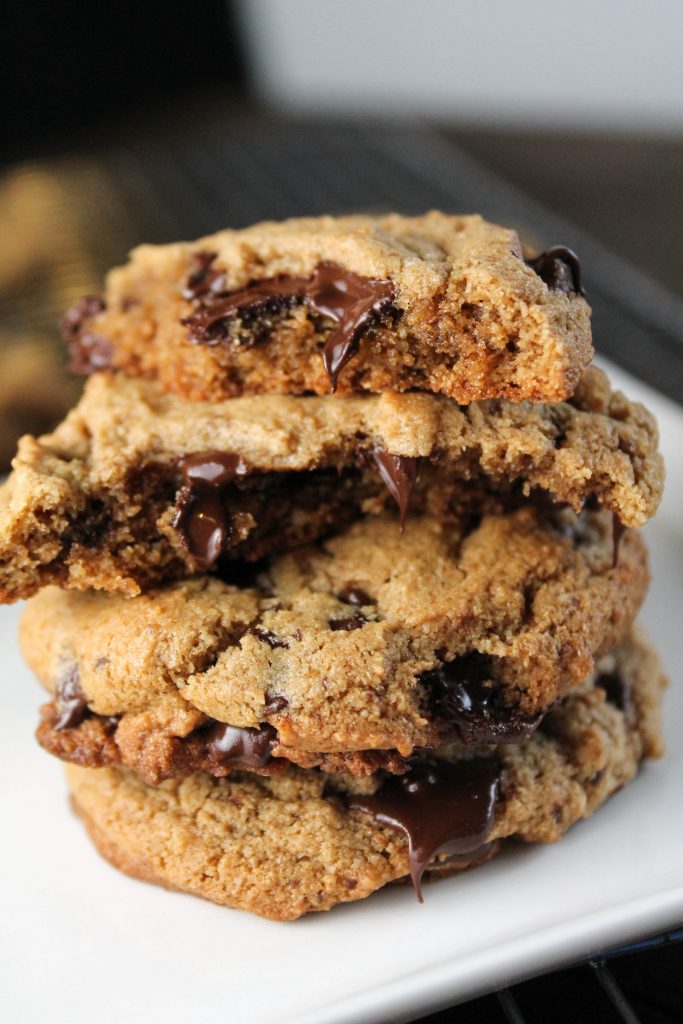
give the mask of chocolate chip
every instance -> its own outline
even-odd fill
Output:
[[[369,279],[344,269],[333,263],[322,263],[317,267],[309,294],[309,301],[315,311],[333,320],[337,325],[328,338],[323,351],[323,363],[334,393],[340,372],[357,351],[362,335],[388,315],[398,315],[394,305],[395,291],[392,281]]]
[[[358,614],[345,618],[335,619],[329,620],[329,626],[332,631],[352,631],[363,627],[367,621],[362,615]]]
[[[262,768],[271,760],[273,747],[277,738],[276,730],[272,726],[265,724],[260,729],[250,728],[242,728],[218,722],[214,722],[202,727],[205,733],[209,753],[222,765],[249,770]]]
[[[493,659],[478,652],[471,652],[422,675],[420,681],[428,689],[431,712],[446,721],[460,742],[470,745],[514,742],[528,738],[536,729],[542,720],[542,715],[528,716],[516,708],[507,706],[501,702],[499,686],[486,684],[493,680]]]
[[[206,451],[186,455],[179,460],[178,467],[187,486],[199,484],[205,484],[212,487],[220,487],[247,473],[248,468],[241,455],[218,451]]]
[[[281,648],[287,649],[290,645],[285,639],[277,636],[273,633],[261,627],[254,627],[247,630],[246,635],[252,635],[264,642],[272,649]]]
[[[214,565],[220,556],[230,535],[230,518],[223,501],[222,490],[236,479],[248,474],[248,468],[242,457],[236,454],[216,451],[206,451],[183,456],[179,461],[178,466],[185,483],[176,500],[176,511],[173,524],[180,534],[183,543],[195,560],[199,569],[206,571]]]
[[[343,603],[358,607],[367,606],[375,603],[373,599],[361,588],[353,584],[349,584],[342,589],[337,596],[338,600]]]
[[[53,727],[57,731],[74,728],[81,724],[90,713],[86,700],[81,688],[77,669],[73,667],[60,680],[57,686],[55,697],[58,711],[58,717]]]
[[[492,828],[499,781],[499,770],[496,761],[487,759],[455,763],[415,764],[407,774],[388,778],[374,796],[351,796],[348,801],[350,807],[370,814],[379,822],[403,832],[408,837],[410,873],[418,899],[422,902],[421,877],[432,858],[440,852],[453,856],[459,855],[469,859],[478,855]]]
[[[237,343],[230,333],[230,325],[238,319],[247,324],[268,318],[305,303],[313,312],[335,323],[326,341],[323,351],[323,363],[333,391],[336,390],[339,374],[357,350],[362,336],[386,317],[399,315],[394,305],[395,291],[391,281],[366,278],[331,262],[321,262],[310,277],[284,275],[260,281],[253,281],[243,288],[217,295],[223,284],[211,269],[214,256],[207,254],[195,254],[199,264],[192,272],[185,293],[187,298],[199,298],[202,303],[198,310],[181,322],[187,327],[190,340],[198,344],[212,345]],[[250,343],[260,341],[263,332],[257,331]]]
[[[225,288],[225,271],[217,270],[212,266],[218,254],[204,251],[193,253],[190,274],[182,297],[192,300],[197,299],[211,293],[219,293]]]
[[[109,339],[87,329],[87,322],[106,308],[101,297],[89,295],[77,300],[64,315],[60,323],[61,331],[70,353],[70,367],[73,372],[86,375],[112,367],[113,348]]]
[[[565,294],[575,293],[585,297],[585,293],[582,287],[580,261],[572,250],[564,246],[556,246],[527,261],[527,265],[538,274],[547,286],[552,290],[561,292]]]
[[[263,713],[267,716],[279,713],[289,706],[289,702],[287,698],[282,695],[274,695],[268,699],[268,700],[264,706]]]
[[[401,530],[403,529],[408,512],[411,494],[415,484],[417,472],[417,463],[415,458],[389,453],[380,446],[376,446],[371,453],[382,479],[398,506]]]

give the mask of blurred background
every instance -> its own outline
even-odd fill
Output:
[[[4,0],[0,38],[0,107],[2,150],[0,173],[0,462],[6,466],[20,432],[46,430],[73,400],[81,384],[68,377],[56,331],[57,319],[75,297],[101,289],[103,274],[140,241],[164,242],[271,217],[356,209],[417,212],[433,205],[459,213],[475,209],[517,227],[531,245],[574,244],[590,262],[597,345],[671,393],[683,387],[679,369],[654,374],[681,345],[683,129],[683,4],[678,0],[578,0],[562,5],[529,0],[344,0],[199,0],[159,4],[120,0],[99,4]],[[623,259],[608,262],[601,245]]]

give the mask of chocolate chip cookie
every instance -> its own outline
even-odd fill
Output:
[[[603,373],[590,368],[570,401],[553,405],[492,400],[461,407],[449,399],[423,394],[333,397],[255,396],[215,404],[186,402],[163,393],[156,383],[100,373],[91,378],[81,401],[57,430],[41,439],[23,438],[8,482],[0,490],[0,597],[6,601],[28,596],[47,583],[78,589],[94,588],[134,594],[156,582],[221,567],[228,559],[255,559],[317,539],[367,513],[395,507],[403,520],[410,513],[427,512],[446,524],[467,512],[498,511],[524,504],[602,504],[627,526],[642,525],[655,511],[662,493],[663,471],[654,419],[643,407],[612,391]]]
[[[632,622],[645,593],[648,577],[644,543],[638,531],[625,531],[615,565],[611,516],[603,511],[553,513],[527,507],[474,521],[468,515],[445,528],[429,517],[410,517],[402,536],[391,516],[372,517],[319,545],[274,558],[248,586],[236,586],[203,575],[131,598],[47,589],[28,603],[20,632],[25,658],[56,699],[45,711],[38,738],[50,751],[88,766],[120,762],[134,768],[150,782],[200,769],[219,776],[245,761],[251,769],[272,772],[290,762],[365,775],[381,766],[400,772],[415,748],[440,745],[455,736],[470,744],[516,740],[531,734],[554,701],[589,675],[597,658],[613,649]]]
[[[494,397],[555,401],[570,397],[592,354],[588,304],[584,300],[578,259],[561,245],[526,261],[516,233],[473,216],[459,217],[433,212],[421,217],[383,216],[326,217],[260,224],[240,231],[224,231],[192,243],[137,248],[126,266],[110,272],[103,298],[88,295],[66,313],[62,325],[76,371],[91,373],[110,367],[159,380],[164,389],[189,398],[215,401],[241,394],[424,390],[448,395],[463,403]]]
[[[267,779],[242,770],[223,780],[199,773],[150,788],[131,770],[110,767],[97,770],[70,766],[67,770],[75,806],[98,850],[117,867],[135,877],[278,920],[292,920],[305,913],[364,898],[384,885],[410,876],[419,895],[424,877],[449,875],[490,858],[508,837],[543,843],[557,841],[573,823],[592,814],[610,796],[633,778],[643,757],[660,753],[659,709],[664,680],[658,661],[641,636],[627,640],[582,688],[568,696],[547,715],[533,736],[518,745],[466,748],[457,745],[416,757],[405,776],[377,774],[367,780],[293,767]]]

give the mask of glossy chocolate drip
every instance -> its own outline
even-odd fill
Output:
[[[526,739],[536,730],[544,715],[526,716],[518,709],[504,705],[501,701],[499,688],[495,685],[486,685],[492,678],[492,658],[473,651],[421,676],[421,683],[428,688],[430,703],[433,713],[442,718],[453,728],[456,737],[460,742],[470,745],[509,743]]]
[[[613,552],[612,564],[614,569],[618,564],[620,547],[623,536],[626,531],[626,528],[616,513],[612,513],[612,530]]]
[[[395,291],[391,281],[369,279],[330,262],[320,263],[310,278],[285,275],[251,283],[233,292],[221,293],[221,272],[211,268],[215,256],[207,253],[194,256],[200,263],[191,273],[184,293],[187,298],[199,299],[202,303],[198,310],[181,322],[188,327],[189,339],[198,344],[215,345],[231,342],[230,326],[237,318],[247,323],[263,319],[301,304],[306,304],[313,312],[334,322],[334,326],[323,348],[323,363],[334,392],[340,372],[356,352],[362,336],[385,317],[397,313],[393,305]],[[258,330],[251,343],[260,340]]]
[[[315,311],[333,320],[337,325],[328,337],[323,352],[323,363],[333,391],[336,390],[339,374],[356,352],[362,335],[393,310],[395,292],[392,281],[369,279],[344,269],[333,263],[322,263],[316,269],[307,300]]]
[[[376,446],[371,453],[382,479],[399,507],[401,530],[404,527],[413,488],[416,480],[417,470],[416,458],[388,453],[381,446]]]
[[[258,729],[237,727],[217,722],[205,728],[208,749],[212,756],[222,765],[249,770],[262,768],[271,760],[273,747],[276,741],[277,734],[274,728],[267,724]]]
[[[98,296],[87,295],[79,299],[67,310],[60,323],[61,333],[68,347],[70,356],[70,369],[76,373],[85,375],[111,368],[113,351],[111,343],[106,337],[87,330],[87,322],[106,309],[104,301]]]
[[[217,451],[195,453],[182,457],[177,464],[185,484],[178,497],[174,526],[179,531],[184,545],[195,560],[199,569],[205,571],[212,567],[221,555],[230,532],[229,517],[223,500],[222,489],[237,478],[245,475],[248,471],[247,465],[239,455]]]
[[[81,724],[90,713],[86,700],[81,688],[77,668],[72,668],[59,682],[56,692],[56,700],[58,715],[53,727],[57,731],[74,728]]]
[[[486,841],[493,825],[494,811],[498,788],[499,770],[494,760],[472,760],[451,765],[446,763],[414,765],[408,773],[387,779],[375,796],[351,796],[349,806],[370,814],[379,822],[403,832],[408,837],[410,873],[418,899],[422,902],[421,880],[428,863],[440,852],[449,855],[475,855]]]
[[[580,261],[572,250],[564,246],[556,246],[527,261],[527,265],[536,272],[551,290],[558,291],[568,294],[574,293],[585,296],[582,286]]]
[[[361,588],[353,584],[347,584],[337,596],[339,601],[343,603],[358,607],[367,606],[375,603],[371,597]]]

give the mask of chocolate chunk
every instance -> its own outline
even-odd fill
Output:
[[[201,299],[200,308],[181,322],[187,327],[190,340],[198,344],[214,345],[238,343],[230,334],[230,325],[238,319],[247,324],[272,317],[285,310],[305,303],[314,313],[333,321],[335,325],[326,341],[323,352],[323,363],[334,392],[340,372],[356,352],[362,336],[385,317],[399,315],[394,306],[395,291],[391,281],[369,279],[330,262],[319,263],[311,277],[283,276],[252,282],[245,287],[232,292],[220,293],[221,282],[217,272],[210,269],[214,258],[208,253],[195,256],[201,262],[191,275],[185,293],[186,297]],[[256,343],[263,332],[257,331],[250,343]]]
[[[217,294],[224,290],[225,284],[225,271],[213,269],[213,265],[217,254],[203,251],[193,254],[192,260],[192,269],[182,296],[191,300],[197,299],[211,293]]]
[[[260,729],[236,727],[216,721],[208,727],[203,727],[206,731],[207,746],[210,753],[220,764],[248,770],[262,768],[271,760],[273,747],[277,738],[276,730],[270,725],[263,725]]]
[[[179,468],[186,485],[206,484],[212,487],[220,487],[233,481],[236,477],[245,475],[248,471],[247,465],[240,455],[218,451],[207,451],[195,453],[182,457],[179,462]]]
[[[527,265],[536,272],[551,290],[562,292],[566,294],[575,293],[585,297],[585,293],[582,287],[580,261],[572,250],[564,246],[556,246],[527,261]]]
[[[333,263],[322,263],[317,268],[308,294],[310,304],[315,311],[333,320],[337,325],[328,338],[323,351],[323,363],[334,393],[340,372],[357,351],[362,335],[378,323],[394,309],[393,304],[395,293],[392,281],[368,279],[342,268]]]
[[[371,814],[377,821],[403,832],[408,837],[410,874],[418,899],[422,903],[421,880],[426,867],[438,853],[471,857],[478,855],[492,828],[499,775],[497,763],[493,760],[472,760],[451,765],[446,763],[414,765],[408,773],[387,779],[375,796],[351,796],[348,802],[349,807]]]
[[[352,631],[363,627],[367,621],[360,613],[349,617],[337,619],[333,619],[329,621],[329,626],[332,631]]]
[[[261,627],[255,627],[247,630],[247,635],[252,635],[269,645],[271,649],[282,648],[286,649],[290,646],[286,640],[277,636],[273,633]]]
[[[445,720],[454,731],[456,737],[460,742],[470,745],[508,743],[526,739],[536,730],[544,715],[526,716],[518,709],[504,705],[501,701],[498,687],[485,685],[492,679],[492,660],[489,656],[473,652],[422,675],[421,683],[428,688],[432,712]]]
[[[415,458],[388,453],[381,446],[376,446],[371,453],[382,479],[399,507],[401,530],[404,527],[413,488],[415,484],[417,472],[417,464]]]
[[[62,335],[68,347],[70,355],[70,368],[73,372],[86,375],[111,368],[113,351],[110,340],[103,336],[87,330],[87,321],[106,309],[104,301],[100,297],[89,295],[81,298],[75,302],[63,316],[60,325]]]
[[[260,319],[265,320],[276,315],[284,310],[291,309],[305,301],[309,279],[283,276],[252,283],[241,289],[225,295],[206,297],[197,311],[180,322],[188,328],[189,339],[194,343],[215,346],[223,344],[238,344],[243,347],[249,347],[260,340],[263,331],[257,331],[249,341],[242,339],[237,342],[230,334],[230,325],[239,319],[246,326]]]
[[[361,588],[353,584],[347,584],[337,596],[338,600],[343,603],[358,607],[367,606],[375,603],[371,597]]]
[[[279,713],[289,706],[289,702],[287,698],[282,695],[275,695],[270,697],[264,706],[263,713],[267,716]]]
[[[58,712],[58,716],[53,726],[54,730],[59,731],[75,728],[83,722],[90,712],[84,695],[81,688],[77,668],[72,668],[59,682],[56,692],[56,701]]]
[[[194,558],[200,570],[205,571],[211,568],[220,557],[230,533],[229,516],[223,501],[222,489],[238,478],[248,473],[248,467],[240,455],[216,451],[208,451],[187,455],[180,459],[178,466],[185,483],[176,500],[176,513],[173,524],[180,534],[184,545]]]
[[[621,541],[626,530],[626,528],[619,518],[616,513],[612,513],[612,532],[613,550],[612,567],[615,568],[618,564]]]

